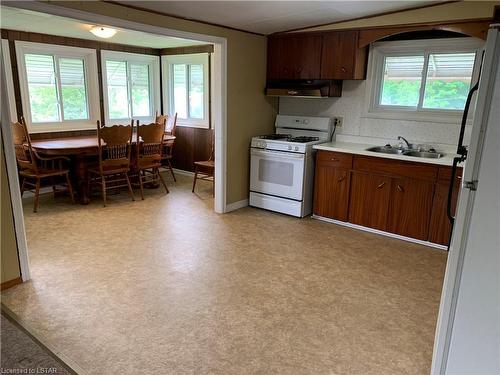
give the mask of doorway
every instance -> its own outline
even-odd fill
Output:
[[[82,22],[97,24],[103,24],[113,27],[146,33],[158,36],[179,38],[200,41],[213,45],[213,49],[211,65],[211,81],[210,85],[211,97],[211,121],[212,127],[215,132],[215,176],[214,199],[214,211],[218,213],[226,213],[226,92],[227,70],[226,66],[227,52],[227,43],[225,38],[170,29],[95,14],[81,11],[76,11],[50,4],[26,2],[17,2],[14,7],[21,9],[70,18]],[[26,238],[19,183],[17,176],[17,168],[11,138],[10,122],[17,119],[15,104],[12,100],[3,102],[2,106],[10,111],[2,111],[2,133],[4,134],[6,159],[16,231],[22,278],[24,282],[30,279]],[[9,97],[9,86],[12,86],[12,80],[2,78],[2,91],[3,101]],[[9,65],[4,68],[9,70]],[[3,59],[2,64],[7,60]]]

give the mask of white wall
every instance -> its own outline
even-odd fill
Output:
[[[403,136],[413,143],[430,144],[443,151],[451,151],[455,149],[458,139],[460,125],[459,120],[455,123],[442,123],[411,121],[370,118],[366,117],[365,96],[367,81],[343,81],[342,97],[338,98],[306,99],[300,98],[280,98],[279,107],[279,114],[322,116],[332,117],[337,116],[343,116],[343,127],[337,129],[337,140],[344,141],[382,145],[388,142],[397,144],[397,135]],[[468,143],[470,136],[470,127],[468,125],[465,139]]]

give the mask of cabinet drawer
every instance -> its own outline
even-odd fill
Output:
[[[349,154],[342,153],[329,151],[325,151],[319,150],[317,153],[317,161],[318,165],[323,166],[336,167],[348,169],[352,168],[353,155]]]
[[[438,170],[438,166],[417,162],[412,162],[389,159],[378,157],[361,156],[355,155],[353,163],[353,170],[374,173],[397,177],[405,177],[426,180],[435,182],[437,180]]]

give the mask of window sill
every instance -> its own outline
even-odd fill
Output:
[[[67,125],[57,126],[37,125],[32,125],[28,126],[29,133],[33,134],[46,133],[62,132],[77,131],[92,130],[96,130],[96,124],[88,124],[84,125]]]
[[[177,122],[177,126],[182,127],[187,127],[205,129],[210,129],[210,127],[208,123],[187,122],[183,122],[178,120]]]

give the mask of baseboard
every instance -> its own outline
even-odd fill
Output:
[[[194,172],[183,170],[175,168],[173,168],[174,173],[178,174],[192,177],[194,176]]]
[[[312,214],[312,218],[331,223],[339,225],[372,233],[405,241],[422,245],[442,250],[447,250],[448,248],[447,246],[434,243],[427,241],[420,240],[396,234],[362,226],[360,225],[350,223],[324,217]]]
[[[44,195],[48,194],[53,193],[53,190],[51,186],[40,187],[40,195]],[[23,194],[22,199],[29,198],[33,198],[35,195],[36,194],[32,191],[26,190]]]
[[[4,290],[12,287],[21,283],[22,283],[22,277],[17,277],[17,278],[7,281],[4,282],[0,284],[0,290]]]
[[[244,207],[247,207],[249,203],[249,202],[248,198],[243,200],[231,203],[226,205],[226,209],[225,211],[226,213],[240,209]]]

